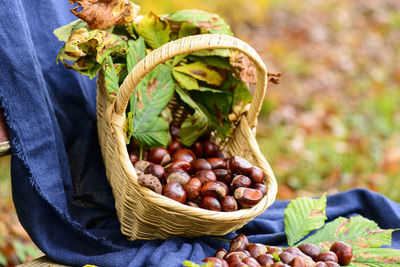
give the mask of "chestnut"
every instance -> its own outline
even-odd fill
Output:
[[[137,181],[139,185],[141,185],[151,189],[155,192],[159,194],[163,193],[162,192],[162,187],[161,183],[158,178],[150,174],[143,174],[139,176]]]
[[[332,261],[338,263],[338,258],[336,254],[334,252],[330,251],[324,251],[326,252],[322,252],[317,255],[315,260],[318,261],[324,261],[322,262],[328,261]]]
[[[331,246],[330,251],[334,252],[337,256],[338,260],[337,262],[341,265],[345,265],[343,266],[350,264],[351,261],[353,256],[353,251],[352,247],[344,242],[339,241],[337,242],[336,242]]]
[[[166,175],[165,172],[164,168],[160,165],[156,164],[151,164],[145,169],[144,174],[151,174],[158,178],[159,180],[163,182]]]
[[[254,189],[259,190],[262,194],[264,197],[266,194],[266,186],[263,184],[258,183],[256,184],[255,184],[251,187]]]
[[[263,197],[260,191],[254,189],[248,188],[240,187],[236,189],[234,193],[234,197],[238,202],[242,208],[250,208],[254,206],[260,202]]]
[[[256,243],[249,245],[249,246],[248,250],[252,257],[255,258],[256,258],[261,255],[267,253],[267,249],[265,245]]]
[[[203,184],[210,182],[214,182],[217,181],[216,175],[215,175],[213,171],[209,170],[202,170],[197,172],[196,171],[195,177],[197,177],[202,183]]]
[[[170,155],[173,155],[178,151],[182,149],[184,149],[184,147],[181,143],[177,141],[173,141],[170,145],[168,145],[167,149]]]
[[[249,242],[246,236],[242,234],[239,234],[231,240],[230,249],[229,247],[229,252],[236,251],[240,250],[245,251],[247,250],[249,246]]]
[[[139,157],[136,155],[132,153],[130,153],[129,156],[129,158],[131,162],[133,165],[137,162],[139,161]]]
[[[245,258],[250,257],[243,251],[230,251],[232,252],[228,252],[224,257],[224,258],[230,266],[238,262],[240,262]]]
[[[142,160],[138,160],[140,161],[137,161],[134,165],[135,170],[139,173],[137,174],[143,174],[146,168],[150,165],[151,165],[151,163],[147,161]]]
[[[180,169],[177,170],[171,173],[167,176],[166,183],[173,182],[177,182],[181,185],[183,186],[184,185],[190,180],[190,175],[182,170]]]
[[[204,159],[196,159],[192,164],[192,170],[195,172],[202,170],[211,170],[212,168],[211,164],[206,160]]]
[[[191,207],[200,208],[200,206],[194,202],[190,201],[186,201],[185,204],[186,205]]]
[[[261,266],[258,262],[257,260],[252,257],[248,257],[246,258],[245,258],[241,261],[246,264],[247,264],[248,267],[261,267]]]
[[[234,177],[231,183],[230,191],[231,190],[233,193],[237,188],[242,187],[246,187],[246,188],[251,186],[251,179],[246,176],[242,175],[238,175]]]
[[[188,162],[183,160],[179,160],[177,161],[172,163],[167,169],[167,174],[169,174],[178,170],[183,170],[181,171],[187,172],[191,170],[191,164]]]
[[[170,155],[167,149],[162,147],[158,147],[153,149],[148,153],[148,158],[147,156],[148,161],[149,161],[155,164],[159,164],[164,165],[170,162]]]
[[[223,259],[215,257],[209,257],[204,259],[201,261],[206,263],[208,262],[212,262],[214,267],[229,267],[228,263]]]
[[[209,158],[211,157],[215,157],[217,156],[219,152],[219,148],[218,147],[213,141],[208,140],[203,143],[203,154],[204,156]]]
[[[231,173],[227,170],[223,169],[214,169],[213,171],[216,176],[218,181],[224,182],[225,184],[230,185],[232,181],[233,178]]]
[[[295,257],[295,256],[288,252],[284,251],[279,255],[279,257],[283,263],[288,264],[290,264],[293,260]]]
[[[297,257],[295,257],[292,261],[291,266],[294,267],[306,267],[308,266],[304,258],[299,256]]]
[[[238,206],[236,200],[231,196],[226,196],[220,201],[221,207],[221,209],[226,212],[230,212],[238,210]]]
[[[261,169],[262,168],[256,167],[258,166],[254,166],[250,168],[249,176],[253,184],[260,184],[264,183],[265,174],[264,173]]]
[[[230,169],[235,173],[248,175],[246,174],[250,173],[251,169],[253,166],[252,164],[245,159],[241,157],[237,156],[235,156],[230,159]]]
[[[180,184],[176,182],[172,182],[166,184],[163,189],[163,195],[174,200],[179,202],[183,204],[186,200],[186,193]]]
[[[264,266],[268,266],[268,264],[272,265],[275,261],[273,256],[268,254],[263,254],[259,256],[255,259],[259,262],[260,265]]]
[[[200,141],[196,141],[191,147],[191,149],[197,158],[199,158],[203,156],[203,145]]]
[[[339,267],[342,266],[337,263],[330,261],[325,261],[325,263],[327,266],[328,267]]]
[[[208,157],[207,162],[211,165],[212,169],[224,169],[226,168],[225,161],[219,158],[209,158]]]
[[[306,257],[307,255],[302,252],[299,248],[295,247],[290,247],[284,250],[284,251],[289,253],[295,256]]]
[[[315,260],[317,255],[321,252],[320,248],[317,246],[313,244],[309,243],[304,243],[300,245],[299,244],[298,249],[299,249],[305,254],[309,256],[313,259]]]
[[[218,249],[214,256],[215,257],[223,259],[227,252],[224,248],[219,248],[221,249]]]
[[[200,194],[200,192],[202,185],[201,181],[197,178],[191,178],[187,183],[183,185],[183,189],[184,189],[187,195],[187,199],[189,200],[193,200],[197,198]]]
[[[283,251],[283,249],[279,247],[271,246],[267,248],[267,254],[278,254],[278,255],[282,253]]]
[[[219,202],[218,199],[215,198],[210,196],[205,196],[207,197],[202,198],[200,207],[206,209],[214,211],[221,211],[221,207]]]
[[[183,160],[188,162],[192,164],[193,162],[196,158],[195,154],[189,149],[183,148],[185,149],[182,149],[173,154],[171,161],[171,162],[175,162],[181,160]]]
[[[230,265],[228,266],[232,267],[230,266],[235,267],[251,267],[249,265],[243,262],[237,262],[236,264]]]
[[[311,266],[314,267],[327,267],[327,264],[325,262],[319,261],[317,262],[313,265]]]
[[[231,194],[230,193],[229,187],[223,182],[219,181],[218,181],[215,182],[219,184],[223,187],[224,187],[225,190],[227,195]]]
[[[205,184],[204,184],[201,189],[201,195],[202,197],[211,196],[215,198],[220,199],[224,198],[227,194],[226,189],[220,184],[216,182],[209,182]]]
[[[272,267],[290,267],[290,265],[280,262],[276,262],[272,265],[270,266]]]

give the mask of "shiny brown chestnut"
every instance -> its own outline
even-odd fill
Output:
[[[236,264],[230,265],[229,266],[229,267],[233,266],[231,267],[251,267],[249,265],[243,262],[237,262]]]
[[[221,199],[227,195],[226,189],[220,184],[216,182],[209,182],[205,184],[204,184],[201,189],[201,195],[202,197],[211,196],[220,200]]]
[[[260,168],[256,166],[252,166],[249,173],[249,177],[251,180],[253,184],[257,184],[260,183],[260,184],[264,183],[265,174],[264,173]]]
[[[163,165],[169,163],[169,162],[171,158],[169,153],[167,149],[162,147],[158,147],[151,150],[150,151],[147,158],[148,160],[149,161],[155,164],[159,164]]]
[[[174,200],[183,204],[186,200],[186,193],[180,184],[175,182],[171,182],[171,183],[166,184],[163,189],[163,195]]]
[[[203,170],[196,172],[195,177],[197,177],[203,183],[201,184],[205,184],[209,182],[213,182],[217,181],[216,175],[215,175],[213,171],[209,170]]]
[[[224,257],[224,258],[230,266],[235,263],[240,262],[245,258],[250,257],[244,251],[240,251],[239,250],[235,251],[228,251],[228,252]]]
[[[327,267],[327,264],[324,262],[321,261],[317,262],[313,265],[311,266],[314,267]]]
[[[223,259],[227,252],[224,248],[219,248],[221,249],[218,249],[214,256],[214,257]]]
[[[139,161],[139,157],[135,154],[131,153],[129,154],[129,158],[131,162],[133,165],[137,162]]]
[[[248,265],[248,267],[261,267],[261,266],[255,258],[251,257],[246,257],[248,258],[245,258],[241,261],[244,263]]]
[[[211,165],[212,169],[224,169],[226,168],[225,161],[219,158],[209,158],[208,157],[207,162]]]
[[[234,197],[242,208],[250,208],[254,206],[260,202],[263,197],[261,192],[257,190],[249,188],[240,187],[236,189],[234,193]]]
[[[209,257],[202,260],[202,261],[206,263],[208,262],[212,262],[214,267],[229,267],[228,263],[223,259],[215,257]]]
[[[245,159],[241,157],[237,156],[235,156],[230,159],[230,169],[235,173],[242,174],[246,175],[249,174],[253,165]]]
[[[179,160],[177,161],[172,163],[167,169],[167,174],[169,174],[178,170],[183,170],[181,171],[187,172],[191,170],[191,164],[188,162],[183,160]]]
[[[229,247],[229,252],[241,250],[241,251],[245,251],[248,250],[249,244],[249,242],[246,236],[242,234],[239,234],[231,240],[230,249]]]
[[[223,169],[214,169],[213,171],[216,176],[218,181],[224,182],[225,184],[230,185],[232,181],[233,178],[231,173],[230,172],[230,171]]]
[[[271,246],[267,248],[267,254],[278,254],[278,255],[282,253],[283,251],[283,249],[279,247]]]
[[[215,198],[210,196],[205,196],[207,197],[202,198],[200,207],[206,209],[214,211],[221,211],[221,206],[218,200],[218,199]]]
[[[334,252],[330,251],[326,251],[318,254],[315,260],[316,261],[324,261],[322,262],[328,261],[332,261],[338,263],[338,258],[336,254]]]
[[[171,162],[175,162],[181,160],[187,161],[188,162],[192,164],[195,159],[196,161],[196,157],[195,154],[189,149],[185,148],[176,152],[172,157]]]
[[[192,170],[195,172],[203,170],[211,170],[212,168],[211,164],[206,160],[201,158],[199,160],[199,158],[194,161],[193,160],[192,166]]]
[[[197,178],[191,178],[187,183],[183,185],[183,189],[184,189],[187,195],[187,199],[189,200],[193,200],[197,198],[200,194],[201,189],[202,185],[200,180]]]
[[[259,262],[260,265],[264,266],[268,266],[268,264],[273,265],[275,261],[272,255],[267,254],[263,254],[259,256],[255,259]]]
[[[208,140],[203,143],[203,155],[208,158],[215,157],[218,155],[219,150],[218,146],[212,141]]]
[[[288,252],[284,251],[279,255],[279,257],[283,263],[288,264],[290,264],[293,260],[296,257]]]
[[[255,184],[251,187],[254,189],[259,190],[262,194],[264,197],[266,194],[266,186],[263,184],[258,183],[256,184]]]
[[[238,210],[238,206],[236,200],[231,196],[226,196],[220,201],[221,207],[221,209],[226,212],[232,212]]]
[[[230,189],[233,193],[237,188],[242,187],[246,187],[246,188],[251,186],[251,179],[244,175],[238,175],[233,178],[233,179],[230,186]]]
[[[256,243],[249,245],[248,252],[249,250],[249,252],[253,258],[256,258],[261,255],[267,253],[267,249],[265,245],[257,243]]]
[[[276,262],[272,265],[270,266],[273,267],[290,267],[290,265],[282,263],[283,262]]]
[[[156,164],[151,164],[145,169],[144,174],[151,174],[158,178],[161,182],[163,182],[166,175],[165,172],[164,168],[160,165]]]
[[[170,155],[172,155],[176,153],[178,151],[185,148],[184,147],[179,141],[173,141],[172,143],[168,145],[167,149]]]
[[[343,266],[349,265],[352,259],[353,255],[353,250],[351,246],[344,242],[339,241],[337,242],[336,242],[331,246],[330,251],[334,252],[337,256],[339,265],[345,265]]]
[[[292,267],[307,267],[307,264],[304,258],[299,256],[298,256],[294,258],[291,264]]]
[[[200,141],[196,141],[191,147],[191,149],[196,156],[197,158],[201,158],[203,155],[203,145]]]
[[[181,185],[183,186],[184,185],[190,180],[190,175],[182,170],[180,169],[177,170],[169,174],[166,179],[166,183],[173,182],[177,182]]]
[[[342,266],[337,263],[330,261],[325,261],[325,263],[327,266],[328,267],[339,267]]]
[[[315,260],[317,255],[321,252],[320,248],[317,246],[313,244],[309,243],[304,243],[300,245],[299,244],[298,249],[299,249],[305,254],[309,256],[313,259]]]
[[[223,182],[219,181],[216,181],[216,183],[217,183],[224,187],[227,194],[228,196],[230,194],[230,190],[228,186]]]
[[[302,252],[299,248],[295,247],[290,247],[284,250],[284,251],[289,253],[295,256],[306,257],[307,255]]]

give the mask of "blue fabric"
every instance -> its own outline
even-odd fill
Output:
[[[56,56],[62,45],[52,34],[53,30],[75,19],[68,10],[69,5],[66,0],[13,1],[0,1],[0,61],[0,101],[4,108],[12,145],[12,178],[14,202],[20,221],[39,248],[56,262],[72,265],[94,264],[100,266],[180,266],[183,260],[201,261],[204,257],[212,255],[218,247],[227,247],[227,243],[206,236],[194,239],[178,238],[163,240],[128,242],[120,233],[111,190],[107,182],[99,148],[96,131],[96,112],[95,108],[96,82],[54,63]],[[378,194],[365,190],[358,189],[328,197],[327,217],[331,220],[339,216],[348,216],[359,214],[374,220],[383,228],[395,228],[400,226],[400,206]],[[285,244],[283,212],[288,202],[278,201],[263,214],[238,231],[247,235],[252,242],[280,245]],[[394,232],[393,247],[400,248],[400,232]],[[234,232],[225,238],[234,237]]]

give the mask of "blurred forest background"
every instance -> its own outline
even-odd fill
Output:
[[[304,1],[288,0],[275,1],[269,0],[136,0],[142,8],[142,14],[152,11],[162,14],[181,9],[200,9],[220,14],[230,24],[235,35],[253,46],[262,57],[270,72],[281,73],[283,77],[279,85],[270,85],[259,120],[257,134],[260,147],[275,172],[279,185],[278,199],[290,199],[299,196],[317,196],[327,192],[331,194],[357,187],[367,188],[381,193],[395,201],[400,202],[400,6],[399,0],[354,0],[350,1],[330,0],[308,0]],[[19,224],[12,205],[9,167],[10,158],[0,158],[0,264],[7,265],[27,260],[39,254]]]

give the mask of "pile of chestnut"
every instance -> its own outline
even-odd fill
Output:
[[[283,267],[287,266],[300,267],[333,267],[350,265],[353,255],[352,247],[343,242],[334,242],[329,251],[321,251],[319,247],[310,243],[304,243],[296,247],[292,247],[284,249],[277,247],[270,246],[268,247],[262,244],[249,244],[247,237],[239,233],[231,242],[229,252],[222,248],[220,248],[213,257],[204,258],[203,262],[210,262],[214,263],[214,267],[259,267],[263,266],[272,267]]]
[[[151,150],[143,155],[143,160],[139,160],[138,156],[134,153],[130,153],[130,159],[138,175],[138,183],[151,189],[155,192],[189,206],[202,208],[214,211],[235,211],[241,208],[249,208],[259,203],[266,193],[266,188],[264,184],[265,174],[259,167],[253,165],[246,160],[238,156],[225,158],[215,143],[208,139],[204,140],[199,139],[189,148],[184,147],[179,141],[175,140],[166,148],[158,147]]]

